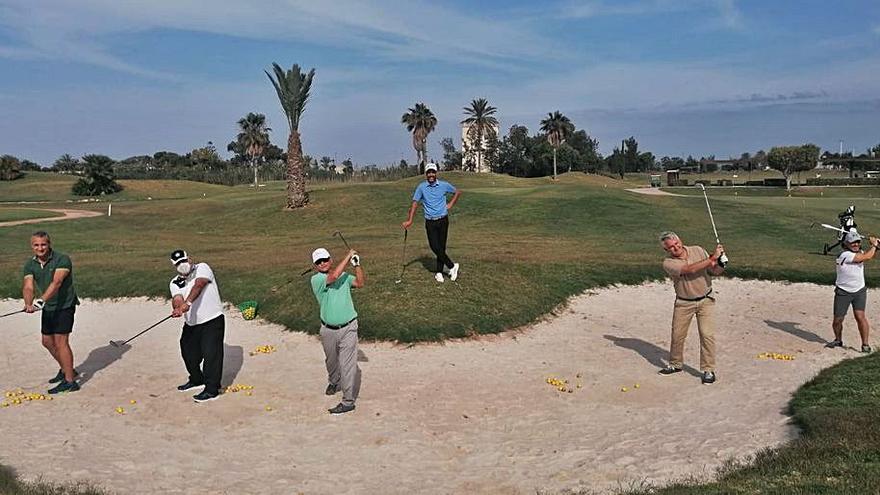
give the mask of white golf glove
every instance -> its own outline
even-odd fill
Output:
[[[32,304],[36,309],[40,310],[44,307],[45,303],[44,300],[40,299],[35,299]]]
[[[350,262],[352,266],[356,267],[360,266],[360,259],[359,255],[356,254],[351,256]]]

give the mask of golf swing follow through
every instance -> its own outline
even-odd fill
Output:
[[[696,184],[700,187],[703,193],[711,223],[716,240],[716,244],[721,245],[719,238],[713,216],[709,203],[705,187],[702,183]],[[728,264],[728,259],[725,253],[723,251],[717,261],[717,265],[723,268]]]

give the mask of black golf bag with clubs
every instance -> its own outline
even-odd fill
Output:
[[[849,230],[857,227],[854,218],[855,209],[854,205],[851,205],[838,215],[839,223],[841,230],[838,234],[837,242],[831,245],[825,243],[823,249],[823,255],[827,255],[832,250],[837,247],[842,247],[842,243],[846,235]]]

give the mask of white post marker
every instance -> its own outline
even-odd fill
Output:
[[[111,216],[112,212],[112,203],[108,203],[108,211],[107,215],[108,217]]]

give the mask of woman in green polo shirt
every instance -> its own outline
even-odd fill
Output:
[[[23,271],[24,277],[22,291],[26,313],[32,313],[38,310],[39,306],[35,304],[35,286],[40,292],[44,303],[42,307],[41,322],[42,343],[60,366],[59,373],[48,382],[59,384],[47,391],[52,394],[79,390],[79,385],[75,380],[77,374],[73,367],[73,354],[69,344],[69,335],[73,328],[75,308],[79,303],[74,287],[71,261],[68,256],[52,249],[49,234],[43,231],[38,231],[31,236],[30,243],[34,256],[25,263]]]

